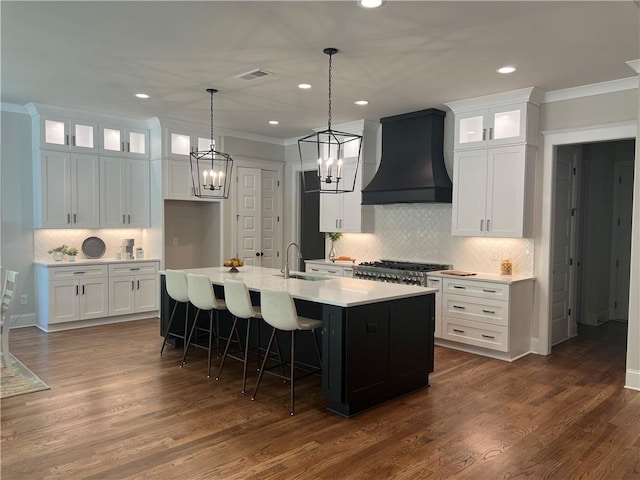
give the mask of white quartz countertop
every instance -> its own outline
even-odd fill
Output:
[[[436,276],[445,278],[449,278],[461,280],[469,280],[486,281],[500,283],[511,284],[524,281],[530,281],[534,280],[534,277],[528,276],[506,275],[478,272],[470,272],[476,274],[474,275],[464,276],[452,275],[444,273],[441,271],[436,271],[434,272],[429,272],[427,276]]]
[[[157,262],[159,262],[159,259],[135,259],[127,260],[112,258],[86,259],[76,257],[76,260],[71,262],[64,259],[60,261],[55,261],[50,259],[34,261],[34,265],[37,265],[49,267],[75,266],[94,265],[125,263]]]
[[[349,307],[418,296],[433,293],[437,289],[423,287],[371,281],[345,277],[313,275],[324,279],[317,281],[304,280],[294,278],[284,279],[279,269],[249,266],[239,267],[239,273],[231,273],[228,267],[219,267],[192,269],[186,269],[185,272],[208,276],[214,285],[223,285],[226,279],[242,280],[250,290],[258,291],[264,288],[286,290],[296,299],[343,307]],[[312,276],[301,272],[291,272],[292,275],[298,273],[308,276]]]

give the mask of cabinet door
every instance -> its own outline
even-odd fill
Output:
[[[486,110],[481,110],[472,112],[457,114],[455,118],[455,144],[454,149],[467,148],[476,148],[486,146],[487,142],[487,114]]]
[[[124,276],[122,277],[109,279],[109,291],[108,295],[109,301],[109,316],[135,313],[135,276]]]
[[[98,151],[97,144],[97,138],[98,126],[97,122],[83,121],[70,121],[69,127],[70,135],[70,148],[72,151],[84,153],[94,153]]]
[[[356,178],[356,185],[354,191],[337,195],[342,202],[341,211],[341,215],[339,223],[339,231],[346,232],[361,232],[362,216],[362,207],[361,205],[362,195],[358,180]],[[344,168],[345,178],[353,178],[357,165],[353,162],[349,162]],[[360,176],[363,173],[360,171],[356,173]]]
[[[136,277],[135,306],[135,311],[137,312],[154,311],[159,309],[159,278],[157,274],[150,275],[141,275]]]
[[[52,117],[42,116],[40,121],[41,135],[41,148],[45,149],[71,151],[89,153],[97,152],[96,144],[97,134],[97,122],[87,121],[76,121],[58,117]]]
[[[512,105],[490,109],[488,114],[489,130],[487,138],[489,146],[493,146],[525,142],[527,130],[526,127],[526,105]]]
[[[54,282],[49,285],[50,293],[49,318],[48,323],[57,323],[79,320],[79,282],[76,280],[69,280],[67,281],[60,281]]]
[[[71,220],[73,227],[92,228],[99,228],[99,162],[98,157],[78,154],[73,154],[71,158],[71,184],[72,188],[71,197]]]
[[[50,151],[41,151],[40,172],[41,186],[35,185],[36,190],[36,197],[40,196],[39,212],[36,212],[36,226],[44,228],[71,228],[71,198],[72,194],[71,175],[71,159],[69,153]]]
[[[340,231],[339,223],[341,216],[342,202],[340,197],[344,194],[320,194],[320,209],[319,232],[336,232]]]
[[[190,164],[188,162],[176,160],[167,160],[167,179],[165,199],[186,200],[194,200],[198,198],[192,195],[192,185]]]
[[[456,152],[454,158],[453,198],[452,207],[452,235],[469,236],[484,236],[487,187],[487,153],[485,149]]]
[[[79,313],[80,319],[87,319],[105,317],[109,315],[108,298],[108,284],[105,278],[87,279],[83,280],[80,286],[79,305]]]
[[[149,162],[145,160],[139,160],[127,159],[125,163],[125,175],[127,207],[126,212],[127,216],[126,221],[126,225],[132,227],[148,227],[150,223],[150,196],[149,173]]]
[[[126,191],[124,177],[124,160],[116,158],[104,157],[100,157],[100,227],[121,227],[126,226]]]
[[[127,156],[132,157],[149,158],[149,131],[143,129],[127,128],[124,133],[125,143],[125,149]]]
[[[517,146],[488,149],[487,178],[487,201],[485,230],[486,236],[499,237],[522,237],[524,232],[525,175],[526,171],[526,145]]]

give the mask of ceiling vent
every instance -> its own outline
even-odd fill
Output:
[[[266,71],[261,69],[255,69],[250,71],[236,76],[236,78],[237,78],[250,81],[266,77],[272,75],[272,73]]]

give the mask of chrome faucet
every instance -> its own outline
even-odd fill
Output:
[[[291,246],[295,246],[298,252],[298,258],[302,258],[301,250],[300,249],[299,245],[295,242],[290,242],[287,247],[286,250],[286,254],[284,267],[282,271],[283,274],[285,279],[290,278],[289,263],[289,250]]]

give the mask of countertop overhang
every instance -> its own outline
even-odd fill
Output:
[[[304,275],[323,278],[320,280],[305,280],[294,278],[284,279],[279,269],[250,266],[239,267],[239,272],[231,273],[228,267],[218,267],[191,269],[185,269],[184,272],[208,276],[214,285],[224,285],[224,281],[228,279],[243,281],[251,291],[259,291],[264,288],[286,290],[296,299],[343,307],[350,307],[419,296],[435,293],[436,289],[424,287],[372,281],[353,278],[316,275],[310,275],[303,272],[291,272],[292,276],[299,273]]]

